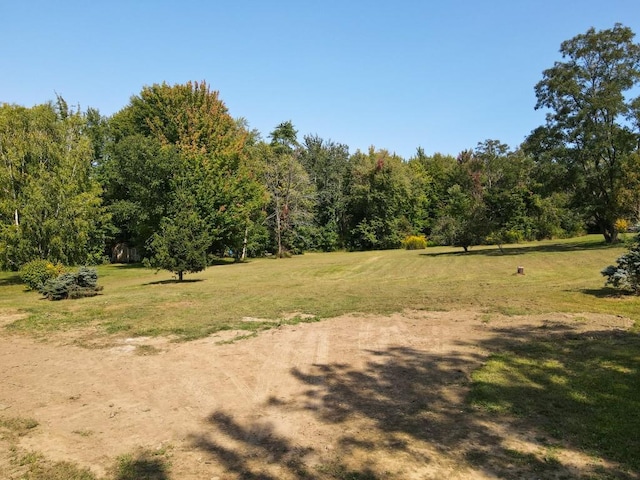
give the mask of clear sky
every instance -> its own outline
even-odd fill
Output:
[[[204,80],[219,93],[233,117],[243,117],[266,138],[278,123],[291,119],[301,137],[308,133],[348,145],[352,153],[373,146],[389,150],[409,159],[420,145],[428,155],[437,152],[454,155],[486,139],[497,139],[516,148],[535,127],[544,122],[544,112],[535,111],[534,85],[542,78],[542,71],[561,58],[558,52],[561,42],[588,30],[609,28],[619,21],[640,35],[640,0],[411,0],[209,0],[154,1],[148,0],[58,1],[0,0],[0,101],[30,106],[63,96],[69,104],[98,108],[106,116],[123,108],[145,85]]]

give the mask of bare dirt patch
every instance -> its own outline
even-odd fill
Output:
[[[247,478],[276,479],[312,478],[401,479],[443,479],[536,478],[521,474],[512,477],[522,459],[509,452],[528,452],[534,458],[543,459],[549,447],[539,442],[538,431],[520,430],[507,421],[500,423],[486,415],[469,411],[464,400],[469,388],[469,374],[488,358],[487,339],[522,341],[549,331],[592,332],[629,329],[631,322],[625,318],[584,313],[510,317],[469,311],[449,312],[409,312],[388,316],[349,315],[320,322],[275,328],[238,342],[228,343],[239,332],[224,332],[196,341],[177,344],[161,338],[119,339],[106,348],[92,349],[71,345],[60,336],[47,343],[13,335],[0,335],[0,416],[33,418],[40,424],[15,441],[20,450],[39,452],[53,461],[69,461],[90,469],[98,476],[107,476],[116,456],[142,449],[162,452],[168,459],[172,479],[224,479]],[[562,464],[550,478],[581,478],[603,465],[578,451],[560,448],[554,457]],[[0,470],[9,478],[19,478],[7,455],[0,455]],[[0,449],[8,448],[9,438],[0,437]]]

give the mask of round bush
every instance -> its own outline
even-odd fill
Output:
[[[402,242],[403,247],[408,250],[425,249],[427,246],[427,239],[423,236],[418,236],[412,235],[406,237]]]
[[[54,265],[53,263],[42,259],[38,259],[26,263],[21,267],[19,272],[21,279],[25,284],[29,290],[40,290],[47,281],[57,277],[64,272],[64,267],[59,263]]]

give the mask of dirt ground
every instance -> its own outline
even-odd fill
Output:
[[[480,366],[501,340],[524,341],[541,332],[562,329],[577,331],[628,329],[629,319],[593,314],[507,317],[470,312],[406,312],[386,317],[357,315],[276,328],[233,343],[224,343],[245,332],[224,332],[197,341],[178,343],[162,338],[123,338],[106,348],[77,347],[77,340],[88,332],[57,334],[44,341],[1,333],[0,338],[0,416],[34,418],[40,425],[15,441],[21,451],[36,451],[53,461],[71,461],[107,478],[118,455],[154,452],[167,464],[168,473],[157,472],[153,479],[291,479],[295,478],[408,479],[444,479],[537,478],[518,471],[518,463],[509,452],[528,452],[542,461],[547,450],[538,433],[469,409],[464,400],[469,388],[469,373]],[[603,464],[569,448],[555,452],[562,467],[556,470],[553,478],[578,478]],[[9,438],[0,437],[0,478],[19,478],[21,468],[8,460]]]

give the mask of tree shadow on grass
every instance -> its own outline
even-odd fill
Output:
[[[149,452],[144,451],[138,454],[134,457],[126,455],[119,458],[114,478],[117,480],[169,480],[168,469],[164,458],[156,456]]]
[[[22,284],[23,282],[18,274],[12,274],[14,275],[9,275],[3,278],[0,278],[0,286],[9,286]]]
[[[115,268],[124,270],[128,270],[149,269],[142,262],[139,262],[135,263],[111,263],[110,265]]]
[[[633,479],[640,473],[640,422],[639,416],[640,380],[639,336],[624,331],[580,332],[566,325],[548,324],[543,327],[494,328],[485,340],[459,346],[466,351],[496,351],[492,357],[477,353],[443,355],[400,346],[366,352],[368,360],[363,368],[341,363],[316,365],[291,369],[291,375],[306,388],[302,397],[269,399],[267,405],[280,411],[281,416],[304,411],[335,432],[334,445],[341,458],[338,463],[323,451],[295,443],[304,441],[304,435],[293,440],[280,435],[273,424],[259,421],[241,422],[220,410],[209,416],[206,430],[191,437],[194,446],[208,454],[239,478],[269,480],[278,478],[339,479],[359,479],[406,478],[408,471],[425,473],[436,468],[446,476],[462,478],[480,473],[493,478],[584,478]],[[586,452],[587,463],[567,462],[560,450]],[[402,458],[405,466],[391,472],[384,470],[384,459]],[[308,458],[320,458],[320,467],[309,467]]]
[[[576,242],[568,242],[549,244],[520,245],[516,244],[503,245],[502,250],[495,246],[479,246],[474,248],[470,248],[469,251],[457,250],[430,253],[430,252],[419,254],[422,256],[430,257],[453,256],[514,256],[537,252],[544,253],[559,253],[575,251],[597,250],[613,248],[617,248],[621,244],[608,244],[604,241],[595,243],[591,242],[589,243],[578,241]]]
[[[161,280],[152,282],[144,283],[143,286],[156,285],[179,284],[197,283],[205,280],[201,279],[184,279],[181,281],[177,279],[169,279],[165,280]]]
[[[597,289],[581,289],[577,292],[581,293],[599,298],[618,298],[633,297],[634,295],[632,292],[614,288],[610,287],[604,287]]]

